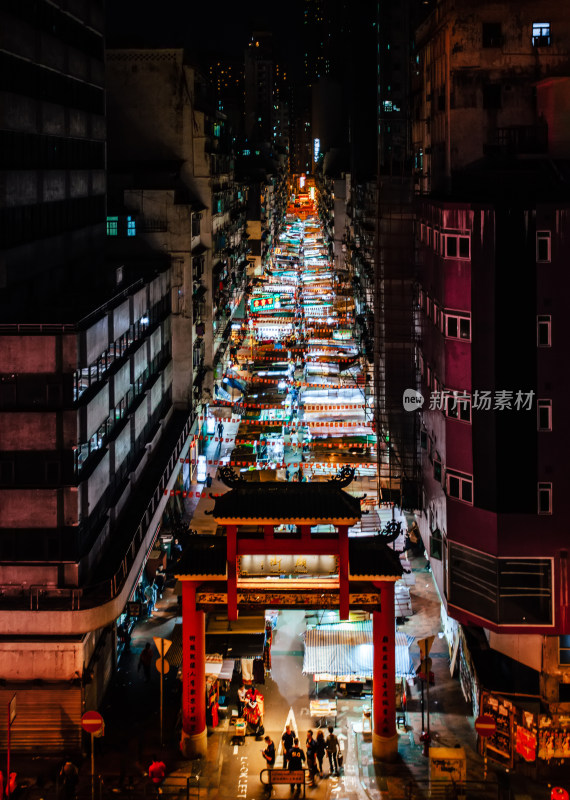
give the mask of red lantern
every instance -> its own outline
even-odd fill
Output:
[[[569,793],[564,788],[560,787],[553,787],[551,790],[551,800],[569,800]]]

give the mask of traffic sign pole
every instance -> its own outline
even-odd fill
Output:
[[[102,716],[96,711],[89,711],[84,713],[81,719],[81,724],[84,730],[90,734],[91,742],[91,794],[92,800],[95,800],[95,769],[94,746],[94,741],[95,735],[101,735],[104,728],[104,722]]]
[[[430,714],[429,695],[430,675],[428,670],[426,674],[426,701],[427,731],[427,737],[428,745],[431,739],[430,730]]]
[[[153,637],[154,642],[160,656],[156,663],[156,666],[160,673],[160,746],[163,747],[163,698],[164,694],[163,689],[164,674],[168,672],[170,665],[165,660],[165,656],[173,641],[158,637]]]
[[[10,765],[11,737],[10,708],[10,704],[8,704],[8,713],[7,740],[7,779],[6,794],[9,799],[10,796]]]
[[[483,740],[483,747],[482,745],[484,763],[483,778],[486,782],[488,771],[487,746],[487,739],[496,732],[496,720],[490,715],[485,714],[478,716],[475,722],[475,728],[478,734]]]
[[[94,740],[95,736],[92,731],[90,735],[91,741],[91,796],[92,800],[95,800],[95,769],[94,746]]]
[[[10,798],[10,767],[11,745],[11,728],[16,716],[16,694],[14,694],[7,706],[7,775],[6,794],[7,798]]]
[[[160,671],[160,746],[163,747],[163,697],[164,693],[163,691],[164,671],[162,668]],[[161,640],[160,654],[160,658],[163,663],[164,656],[164,640]]]

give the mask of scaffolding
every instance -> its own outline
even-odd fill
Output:
[[[419,390],[419,373],[416,364],[417,345],[414,322],[415,241],[414,232],[413,186],[411,177],[378,174],[375,196],[374,267],[374,386],[376,432],[381,445],[378,449],[378,485],[379,499],[394,502],[402,508],[411,510],[421,508],[421,462],[419,438],[420,419],[418,410],[409,411],[404,408],[403,397],[405,389]]]

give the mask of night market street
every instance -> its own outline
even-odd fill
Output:
[[[570,563],[565,501],[568,485],[570,353],[570,4],[554,0],[311,0],[220,2],[193,0],[1,0],[0,5],[0,800],[270,800],[570,800]]]
[[[463,748],[467,758],[467,784],[472,797],[542,798],[542,786],[490,768],[485,781],[483,759],[477,751],[470,706],[465,701],[458,681],[449,675],[450,651],[440,627],[439,601],[426,558],[401,551],[408,573],[403,576],[396,606],[397,630],[405,639],[401,651],[406,698],[397,714],[398,760],[391,765],[373,761],[369,729],[371,698],[366,686],[360,697],[334,691],[334,683],[317,684],[304,670],[304,633],[315,620],[304,610],[282,610],[272,617],[275,623],[271,647],[271,667],[257,686],[264,698],[264,733],[275,742],[278,769],[282,765],[283,747],[280,740],[287,724],[298,734],[303,748],[307,730],[333,723],[344,759],[339,776],[331,775],[325,754],[323,777],[305,789],[309,797],[354,800],[423,796],[429,786],[428,760],[422,734],[428,727],[427,697],[422,714],[421,682],[414,677],[420,661],[416,641],[435,635],[431,652],[433,680],[429,696],[429,727],[432,747]],[[179,750],[180,683],[176,672],[181,668],[178,566],[174,554],[168,562],[166,584],[151,617],[135,623],[128,647],[121,647],[118,669],[101,710],[105,723],[105,737],[96,740],[96,797],[115,793],[137,796],[151,791],[147,769],[156,755],[167,764],[162,793],[228,800],[268,797],[268,788],[261,782],[263,738],[255,735],[235,736],[235,706],[239,677],[226,684],[215,727],[209,726],[206,758],[182,761]],[[273,395],[254,377],[267,370],[262,334],[267,329],[274,336],[275,320],[256,316],[257,342],[252,342],[247,334],[237,348],[228,374],[240,374],[238,402],[230,395],[216,404],[213,433],[202,433],[207,480],[192,483],[184,498],[183,525],[199,536],[216,533],[216,522],[208,513],[212,499],[227,489],[217,476],[221,465],[228,464],[244,472],[254,467],[261,478],[269,470],[293,481],[312,473],[317,480],[348,461],[342,450],[348,441],[343,434],[327,437],[327,452],[303,447],[304,437],[269,455],[267,444],[252,451],[236,447],[236,439],[249,445],[252,429],[259,440],[265,439],[265,428],[254,421],[275,414],[288,415],[313,445],[312,428],[330,427],[332,414],[325,409],[330,395],[322,387],[333,386],[332,410],[337,411],[344,392],[351,399],[356,388],[361,403],[347,406],[349,422],[366,432],[365,442],[375,439],[365,424],[366,404],[357,372],[325,378],[316,368],[310,382],[298,359],[285,378],[271,378],[270,388],[283,380],[288,394]],[[153,665],[157,655],[153,644],[153,664],[148,682],[137,664],[145,644],[155,639],[175,640],[167,659],[171,667],[164,679],[164,733],[161,747],[159,713],[160,675]],[[15,759],[20,779],[34,798],[53,793],[53,764],[38,762],[39,773]],[[371,503],[352,536],[383,528],[395,517],[407,528],[410,520],[388,504]],[[304,364],[319,340],[310,338],[314,323],[303,313],[297,323],[281,323],[290,337],[297,328],[302,334]],[[355,462],[356,476],[349,491],[374,498],[375,487],[367,461]],[[337,717],[315,718],[310,712],[310,701],[316,697],[336,699]],[[87,757],[80,769],[79,795],[88,797],[91,791],[90,763]],[[269,270],[267,282],[258,283],[258,295],[268,292],[275,278]],[[273,797],[289,797],[289,784],[273,787]],[[298,410],[293,416],[291,394],[298,385]],[[328,317],[326,335],[334,340],[335,323]],[[402,547],[405,538],[401,533],[393,547]],[[327,273],[330,286],[340,285]],[[310,399],[316,388],[319,404]],[[250,384],[259,394],[253,399]],[[185,547],[192,538],[182,538]]]

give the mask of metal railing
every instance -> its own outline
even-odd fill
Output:
[[[93,608],[115,599],[122,591],[147,533],[150,523],[163,495],[193,423],[193,418],[189,417],[158,482],[156,488],[141,517],[132,539],[125,551],[114,574],[103,582],[81,588],[55,588],[40,586],[23,587],[12,584],[0,585],[0,609],[4,606],[11,608],[21,607],[33,610],[75,611]]]
[[[409,781],[405,787],[405,800],[444,800],[491,800],[508,800],[508,789],[506,795],[497,782],[468,780],[460,783],[452,780],[424,780]]]

